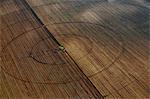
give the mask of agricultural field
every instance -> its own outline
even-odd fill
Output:
[[[79,99],[144,99],[149,99],[150,97],[150,52],[150,12],[150,4],[149,0],[0,0],[0,30],[1,28],[0,37],[0,86],[0,99]]]

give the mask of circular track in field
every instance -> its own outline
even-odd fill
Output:
[[[30,64],[35,64],[35,66],[37,66],[38,67],[37,63],[38,64],[40,64],[43,62],[43,64],[39,66],[39,67],[43,67],[42,66],[44,67],[45,70],[51,70],[47,72],[49,72],[53,69],[47,69],[45,68],[48,64],[50,67],[54,66],[52,67],[57,67],[56,69],[58,68],[57,65],[61,65],[61,67],[66,67],[68,66],[64,66],[64,61],[62,61],[59,63],[52,63],[44,60],[43,59],[41,63],[40,63],[41,59],[39,59],[35,61],[35,57],[32,57],[28,58],[22,58],[20,59],[20,63],[18,64],[21,64],[22,68],[26,68],[26,70],[25,71],[29,69],[28,67],[32,65]],[[26,76],[22,78],[23,77],[17,76],[16,75],[17,73],[16,72],[12,72],[11,69],[9,71],[9,65],[8,67],[6,66],[5,67],[3,66],[4,67],[3,70],[5,69],[8,74],[12,76],[14,76],[14,78],[27,82],[38,83],[64,83],[72,81],[73,80],[65,79],[65,80],[60,78],[60,79],[56,77],[58,79],[53,79],[49,78],[51,79],[42,80],[42,81],[35,78],[34,77],[31,81],[30,77],[29,79],[24,79],[25,77],[28,78],[28,76],[33,76],[31,75],[33,74],[29,75],[26,72]],[[119,59],[119,58],[122,53],[123,47],[124,46],[119,44],[118,50],[119,48],[119,50],[115,56],[114,58],[112,55],[112,59],[114,60],[108,61],[111,63],[106,63],[106,64],[101,66],[104,66],[99,70],[97,70],[96,74],[94,71],[92,74],[88,74],[89,77],[91,77],[109,68],[115,61]],[[73,23],[80,24],[78,23],[85,24],[90,24],[94,26],[96,25],[98,29],[99,28],[104,26],[98,25],[100,24],[95,24],[84,22],[75,22]],[[48,47],[47,52],[50,52],[50,56],[51,54],[55,54],[53,52],[53,50],[58,47],[53,47],[55,48],[49,48]],[[107,46],[101,46],[104,50],[103,50],[101,48],[101,52],[104,51],[104,52],[109,53],[109,50],[106,50],[105,49],[106,48],[107,49]],[[103,45],[105,45],[101,41],[97,41],[95,42]],[[99,33],[104,35],[101,36],[102,38],[106,36],[109,36],[104,34],[106,33]],[[78,59],[83,62],[84,62],[84,59],[82,58],[76,58]],[[37,40],[37,42],[33,44],[34,47],[37,43],[38,42],[42,40]],[[78,79],[75,80],[79,80],[83,78],[80,77],[74,77]],[[35,54],[37,53],[31,54],[34,56],[36,56],[36,58],[39,56]],[[81,62],[81,66],[84,65],[90,66],[89,65],[90,64],[82,64]],[[96,48],[95,45],[95,43],[92,44],[94,49]],[[43,51],[43,49],[39,50],[41,51],[36,51],[39,53]],[[8,54],[6,50],[6,53],[4,50],[5,55],[3,54],[4,56]],[[13,61],[11,60],[6,63],[9,64],[11,63],[8,63]],[[57,74],[55,70],[54,70],[53,74]],[[108,42],[110,44],[105,44],[107,45],[111,45],[111,42]],[[104,27],[107,31],[108,30],[110,29]],[[102,57],[100,60],[104,60]],[[34,51],[36,50],[33,47]],[[38,68],[41,71],[40,69],[42,69],[42,68]],[[62,24],[66,24],[64,23],[66,22],[62,23]],[[90,55],[92,54],[88,54],[88,56]],[[6,56],[6,57],[10,57],[8,56],[10,55]],[[62,72],[59,74],[63,74]],[[41,76],[44,77],[45,73],[44,75]],[[6,65],[5,62],[3,63]],[[118,42],[114,43],[117,44],[117,43]],[[9,48],[6,49],[9,50]],[[86,58],[85,55],[84,58]],[[15,66],[14,70],[16,68]],[[24,72],[23,76],[25,74]],[[67,22],[70,23],[72,22]],[[101,30],[100,28],[99,31]],[[21,37],[17,38],[18,39]],[[43,43],[45,42],[40,42]],[[72,52],[74,51],[69,51]],[[88,68],[91,69],[90,67]],[[51,72],[50,75],[52,74]],[[54,25],[56,25],[55,23]],[[103,40],[105,40],[104,38]],[[107,39],[106,42],[107,43]],[[39,46],[38,44],[37,46]],[[109,35],[109,32],[108,33]],[[60,38],[61,40],[61,37]],[[11,68],[11,65],[10,66]]]
[[[60,43],[66,48],[64,49],[68,51],[71,56],[74,56],[74,59],[78,61],[78,60],[82,59],[82,58],[87,56],[92,51],[93,45],[92,41],[88,38],[84,36],[80,35],[70,34],[61,34],[59,35],[55,35],[56,38],[60,38],[58,39],[62,42]],[[63,53],[58,47],[54,48],[50,48],[49,43],[50,45],[50,40],[51,38],[47,37],[49,38],[46,38],[38,42],[36,45],[32,47],[31,54],[32,58],[36,61],[43,64],[56,65],[60,65],[65,64],[65,61],[62,59],[64,58],[58,57],[58,55]],[[53,62],[50,60],[54,60]]]
[[[52,52],[59,46],[57,45],[53,45],[51,40],[53,39],[49,38],[42,38],[37,36],[37,34],[36,30],[33,30],[34,32],[31,31],[18,36],[3,49],[1,53],[1,56],[3,64],[2,69],[10,76],[16,79],[20,80],[24,82],[36,83],[43,84],[62,84],[82,80],[80,79],[85,79],[83,75],[75,71],[78,71],[78,68],[68,60],[64,59],[66,56],[66,54],[62,52]],[[58,40],[65,46],[67,51],[72,55],[74,59],[79,60],[83,62],[82,58],[83,59],[90,55],[95,45],[95,41],[91,38],[86,37],[86,36],[74,34],[58,34],[60,35],[55,35]],[[56,60],[54,61],[53,62],[49,56],[53,56]],[[38,55],[42,54],[42,56],[41,60],[40,57],[38,60]],[[106,36],[105,33],[102,33],[101,37]],[[29,38],[27,37],[35,37],[33,38],[27,39]],[[59,53],[62,57],[58,57]],[[100,26],[96,27],[100,29]],[[38,35],[42,35],[40,34],[38,33]],[[80,53],[80,57],[78,56]],[[36,60],[35,62],[35,58],[36,56]],[[93,26],[93,24],[90,25]],[[76,46],[73,45],[75,44]],[[13,52],[14,54],[11,53]],[[48,60],[43,60],[46,59]],[[71,70],[73,69],[74,71]]]

